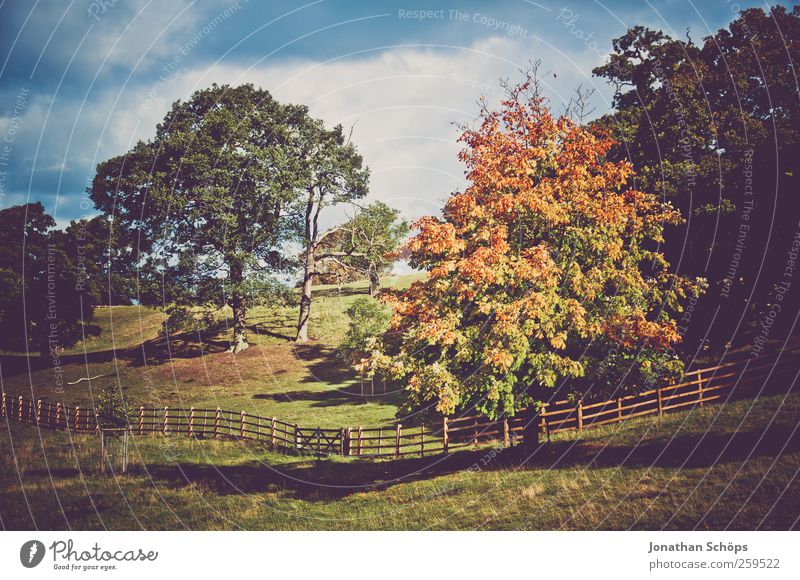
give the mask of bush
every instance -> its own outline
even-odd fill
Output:
[[[127,427],[131,421],[131,412],[127,403],[120,389],[115,384],[109,384],[101,389],[96,401],[95,407],[98,423],[101,427]]]
[[[350,320],[348,329],[344,339],[338,350],[339,356],[348,362],[353,364],[369,354],[373,340],[382,335],[387,329],[391,315],[389,311],[375,299],[368,297],[358,297],[346,312]]]

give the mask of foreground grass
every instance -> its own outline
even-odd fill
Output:
[[[797,435],[800,394],[738,401],[655,418],[645,418],[579,434],[560,434],[526,461],[517,448],[500,452],[487,447],[446,457],[377,462],[338,458],[320,460],[273,453],[259,446],[229,442],[151,436],[133,439],[133,466],[129,475],[114,477],[97,475],[97,440],[93,437],[41,432],[12,423],[0,423],[0,521],[5,529],[660,529],[788,529],[797,527],[800,514],[800,442]]]
[[[310,328],[311,342],[303,345],[292,343],[297,317],[297,308],[253,308],[249,313],[251,349],[234,356],[226,352],[231,331],[225,321],[210,332],[175,335],[166,340],[159,335],[164,316],[160,310],[135,306],[96,309],[95,324],[100,330],[66,352],[55,369],[52,361],[22,354],[5,354],[0,357],[0,377],[4,392],[35,400],[39,399],[91,407],[99,389],[109,384],[120,384],[131,406],[220,408],[251,413],[312,426],[334,427],[383,424],[394,418],[400,398],[398,393],[361,394],[361,386],[354,372],[335,356],[335,349],[346,332],[348,320],[345,312],[352,302],[367,292],[366,281],[342,286],[321,286],[316,288]],[[398,288],[407,286],[420,275],[384,278],[383,285]],[[99,376],[95,380],[59,385],[58,380],[68,383]]]

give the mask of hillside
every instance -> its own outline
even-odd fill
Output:
[[[59,401],[90,406],[98,388],[118,380],[131,406],[171,406],[237,409],[265,416],[277,416],[287,421],[338,427],[344,424],[378,424],[391,419],[396,411],[397,393],[362,397],[360,385],[354,372],[335,357],[334,349],[345,334],[348,320],[345,311],[354,300],[368,291],[365,281],[342,286],[320,286],[316,288],[310,329],[312,341],[301,346],[292,342],[297,315],[296,308],[254,308],[249,314],[251,348],[234,356],[227,353],[229,330],[226,323],[203,337],[190,333],[171,336],[168,341],[158,336],[164,316],[161,310],[137,306],[103,307],[96,309],[95,323],[100,329],[100,335],[89,337],[65,352],[58,370],[37,355],[7,354],[1,356],[3,391],[35,399]],[[384,286],[404,288],[420,275],[384,278]],[[59,372],[63,374],[63,383],[74,382],[84,377],[103,377],[58,388]]]

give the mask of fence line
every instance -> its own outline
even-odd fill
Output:
[[[229,438],[258,441],[271,447],[323,455],[331,454],[372,458],[419,456],[445,453],[489,442],[496,442],[506,447],[516,445],[528,431],[538,440],[540,433],[549,439],[551,433],[582,430],[648,415],[659,415],[672,410],[718,401],[749,389],[753,381],[775,378],[798,368],[798,357],[789,355],[781,359],[783,351],[776,355],[723,364],[685,373],[683,382],[609,400],[589,403],[562,400],[544,403],[538,412],[524,411],[515,416],[493,420],[477,415],[446,417],[431,423],[405,427],[401,424],[381,427],[310,428],[243,412],[202,408],[140,407],[130,421],[130,430],[137,434],[159,433],[163,435],[182,435],[194,438]],[[40,400],[33,401],[3,393],[0,408],[0,417],[40,427],[76,433],[98,433],[102,421],[93,410]]]

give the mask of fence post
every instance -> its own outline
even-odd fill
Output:
[[[420,430],[420,456],[424,458],[424,423],[421,423]]]
[[[378,442],[378,455],[382,455],[382,427],[379,427]]]
[[[703,408],[703,384],[702,373],[698,371],[698,392],[699,406]]]
[[[19,422],[23,422],[23,410],[24,406],[23,401],[23,397],[19,395],[18,400],[18,418]]]
[[[2,392],[2,402],[0,405],[0,417],[6,417],[6,394]]]
[[[658,415],[661,416],[663,415],[663,406],[662,391],[662,387],[658,386],[656,390],[657,396],[658,411]]]
[[[41,417],[42,403],[41,399],[37,399],[36,416],[36,424],[39,425],[41,421]]]
[[[618,421],[622,421],[622,399],[620,396],[617,400],[617,411]]]
[[[503,443],[504,447],[510,447],[510,431],[509,426],[508,419],[504,414],[502,421],[502,429]]]
[[[144,422],[144,407],[140,406],[139,420],[139,424],[138,428],[139,434],[143,434]]]
[[[191,406],[189,415],[188,432],[188,436],[192,438],[194,431],[194,407],[192,407]]]
[[[477,445],[478,443],[478,420],[477,416],[476,416],[473,422],[473,445]]]
[[[276,417],[273,416],[271,419],[271,426],[270,443],[273,448],[274,448],[275,444],[276,424]]]
[[[62,404],[58,402],[56,412],[56,428],[60,427],[59,426],[62,413]],[[65,430],[67,431],[69,430],[68,421],[65,421]]]
[[[362,452],[362,434],[363,430],[362,426],[358,426],[357,437],[357,455],[360,456]]]
[[[162,428],[162,434],[165,435],[167,434],[168,424],[168,406],[165,406],[164,411],[164,416]]]
[[[214,438],[217,438],[219,433],[220,420],[221,410],[220,408],[217,408],[215,414],[214,434]]]
[[[346,456],[351,455],[351,427],[344,428],[343,439],[343,447],[342,454]]]
[[[402,435],[401,433],[402,429],[402,425],[398,423],[396,429],[395,455],[398,456],[400,455],[401,439]]]
[[[578,400],[577,409],[577,425],[578,431],[583,431],[583,409],[582,398]]]
[[[76,432],[78,432],[79,428],[80,409],[79,405],[75,407],[74,430]]]
[[[445,415],[443,418],[443,451],[445,454],[449,453],[449,444],[448,423],[448,419]]]
[[[240,415],[240,439],[244,438],[245,426],[245,413],[243,410]]]
[[[550,431],[547,417],[546,404],[544,404],[540,413],[540,432],[545,435],[548,443],[552,442],[551,441],[551,433]]]
[[[32,400],[30,400],[28,406],[28,420],[29,424],[35,424],[34,404]]]

